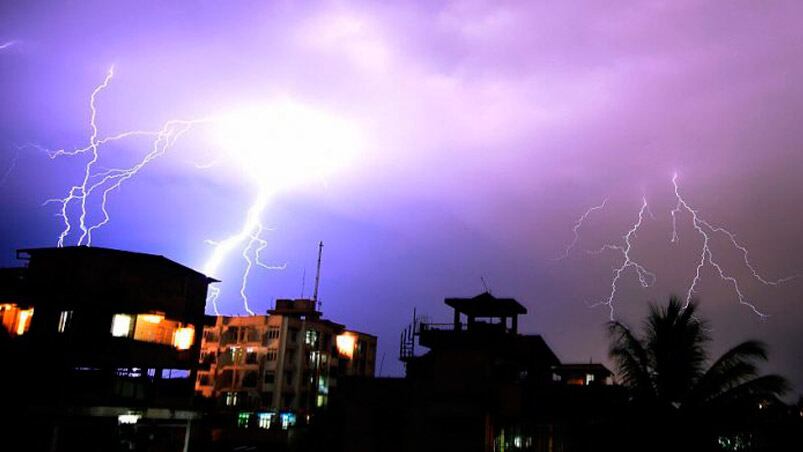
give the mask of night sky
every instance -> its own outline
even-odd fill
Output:
[[[712,224],[727,227],[750,252],[750,262],[767,281],[803,272],[803,131],[803,35],[801,2],[595,2],[354,2],[154,2],[0,2],[0,200],[0,265],[15,265],[15,248],[54,246],[63,227],[58,205],[43,202],[65,196],[82,178],[89,154],[51,159],[45,150],[82,148],[91,141],[89,97],[114,65],[114,77],[96,98],[98,138],[133,130],[158,130],[169,119],[227,118],[195,126],[108,197],[109,223],[93,233],[92,245],[160,254],[201,270],[215,247],[206,240],[221,241],[240,229],[261,187],[269,193],[258,219],[264,224],[262,260],[284,270],[252,268],[247,289],[252,310],[264,312],[276,297],[311,296],[318,240],[325,241],[320,297],[326,317],[379,336],[382,375],[399,375],[398,337],[416,308],[434,321],[451,321],[443,297],[472,296],[484,290],[481,276],[495,295],[518,298],[530,311],[519,323],[524,332],[541,334],[563,361],[606,361],[608,307],[589,307],[609,296],[613,268],[622,264],[622,253],[587,254],[607,243],[621,245],[646,196],[650,212],[632,241],[632,256],[658,277],[652,288],[641,288],[632,268],[622,274],[614,302],[617,318],[637,325],[649,302],[687,293],[703,245],[687,214],[678,217],[679,240],[672,244],[673,173],[686,201]],[[772,347],[768,369],[782,373],[803,391],[803,278],[768,287],[753,278],[738,252],[721,233],[710,240],[712,249],[726,273],[737,278],[747,298],[770,317],[763,319],[739,303],[732,285],[707,266],[695,291],[711,324],[715,353],[748,338],[763,339]],[[239,288],[245,262],[238,249],[230,253],[212,276],[222,279],[219,306],[225,314],[244,314]],[[148,137],[134,137],[102,147],[96,169],[102,171],[136,163],[151,150]],[[570,255],[559,261],[579,215],[607,198],[607,205],[589,216]],[[269,137],[273,126],[294,131],[287,140],[244,151],[253,141],[242,136]],[[279,105],[300,113],[278,127],[260,113]],[[100,220],[97,201],[89,200],[88,221]],[[64,243],[75,244],[81,234],[69,234]]]

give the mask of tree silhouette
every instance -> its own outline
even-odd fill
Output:
[[[609,354],[613,358],[622,384],[630,389],[635,424],[639,428],[631,437],[643,446],[643,441],[649,441],[652,450],[673,449],[680,447],[707,450],[706,445],[712,445],[717,431],[744,420],[762,403],[773,400],[787,391],[789,386],[785,379],[776,375],[759,375],[758,363],[767,360],[767,346],[760,341],[750,340],[741,343],[727,351],[709,366],[707,322],[697,317],[697,303],[691,303],[685,307],[676,297],[672,297],[666,307],[652,305],[645,321],[642,336],[637,335],[623,323],[615,321],[608,324],[611,343]]]

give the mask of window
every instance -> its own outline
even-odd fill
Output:
[[[280,334],[280,327],[278,326],[269,326],[268,329],[267,334],[267,338],[270,339],[275,339],[279,338]]]
[[[267,350],[266,356],[266,360],[269,361],[276,361],[278,354],[277,349],[273,348]]]
[[[305,344],[313,348],[317,347],[319,334],[316,330],[312,329],[307,329],[305,333]]]
[[[64,333],[70,325],[72,317],[73,311],[61,311],[59,319],[58,328],[58,333]]]
[[[245,342],[259,342],[260,340],[260,336],[259,332],[256,328],[252,327],[247,327],[249,328],[244,328],[245,332],[244,334],[245,338]]]
[[[588,373],[587,372],[585,379],[585,385],[589,385],[590,383],[594,382],[595,378],[594,374]]]
[[[221,339],[221,344],[224,345],[232,343],[237,343],[238,335],[238,327],[228,327],[223,333]]]
[[[215,359],[216,357],[214,352],[210,352],[202,351],[200,357],[200,363],[205,365],[209,365],[215,363]]]
[[[243,357],[243,349],[240,347],[231,347],[229,350],[229,355],[230,363],[235,364],[241,364]]]
[[[275,373],[271,371],[269,371],[265,373],[264,378],[264,383],[267,384],[273,384],[275,381]]]
[[[129,337],[131,333],[132,325],[132,316],[125,314],[114,314],[112,321],[111,335],[115,337]]]
[[[254,349],[250,348],[247,349],[247,350],[245,362],[247,364],[257,364],[257,353]]]
[[[289,426],[290,427],[295,425],[296,423],[296,418],[295,414],[291,413],[282,413],[280,417],[281,421],[282,429],[287,430]]]
[[[227,369],[220,373],[217,383],[218,387],[223,388],[230,387],[233,382],[233,370]],[[227,399],[227,405],[229,405],[228,398]]]
[[[297,342],[297,338],[299,330],[295,328],[290,328],[288,331],[288,335],[290,339],[290,342],[295,343]]]
[[[209,330],[205,331],[204,332],[204,340],[207,342],[217,342],[218,340],[217,334],[213,331]]]
[[[226,405],[229,406],[237,406],[239,397],[237,392],[227,392],[226,395]]]
[[[161,376],[162,379],[180,379],[189,378],[190,374],[190,370],[184,369],[162,369]]]
[[[193,345],[194,341],[195,332],[194,327],[190,325],[190,326],[178,328],[175,331],[173,339],[173,345],[179,350],[188,350]]]
[[[199,386],[209,386],[210,384],[210,379],[209,375],[204,373],[205,374],[199,374],[198,381]]]
[[[357,341],[355,336],[349,333],[344,333],[336,337],[336,345],[338,353],[342,356],[350,359],[353,358],[356,346]]]
[[[250,388],[256,387],[258,380],[258,373],[254,371],[250,371],[245,374],[242,381],[242,386]]]
[[[258,424],[259,428],[265,429],[269,429],[272,423],[275,413],[258,413]]]
[[[243,428],[247,428],[249,424],[250,417],[250,413],[246,412],[242,412],[238,414],[238,422],[237,420],[238,427]]]

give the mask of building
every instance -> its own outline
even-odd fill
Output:
[[[201,353],[201,368],[197,376],[196,393],[214,401],[217,409],[236,414],[237,425],[243,428],[286,429],[297,423],[304,424],[316,413],[328,405],[329,392],[337,386],[338,379],[345,376],[373,377],[376,352],[376,337],[348,329],[343,325],[324,319],[312,299],[279,299],[267,314],[235,317],[218,316],[204,329]]]
[[[526,313],[527,309],[513,298],[498,298],[486,292],[472,298],[445,298],[445,304],[453,309],[452,323],[433,323],[416,320],[401,334],[400,359],[407,365],[404,379],[344,380],[333,396],[332,427],[323,435],[331,450],[366,451],[376,450],[393,451],[546,451],[607,450],[600,441],[592,445],[583,442],[599,441],[598,431],[623,399],[619,386],[611,386],[610,372],[600,364],[563,364],[540,335],[519,334],[517,317]]]
[[[0,271],[0,313],[6,334],[2,345],[15,364],[15,372],[4,377],[3,385],[7,397],[15,400],[3,414],[12,420],[4,427],[19,427],[18,432],[25,432],[26,449],[73,450],[110,450],[126,444],[142,449],[156,443],[164,450],[182,450],[190,438],[190,422],[200,416],[193,406],[194,392],[208,284],[215,280],[162,256],[94,247],[20,249],[16,256],[26,262],[26,266]]]

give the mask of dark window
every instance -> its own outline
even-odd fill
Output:
[[[266,360],[269,361],[275,361],[277,358],[278,354],[277,349],[273,348],[267,350],[266,356]]]
[[[271,371],[269,371],[265,373],[264,379],[264,383],[269,384],[273,384],[275,381],[275,373]]]
[[[246,364],[256,364],[257,362],[257,352],[255,351],[248,351],[246,355]]]
[[[221,339],[221,344],[224,345],[232,343],[236,343],[238,340],[238,327],[229,327],[223,332]]]
[[[251,388],[256,387],[258,380],[258,374],[254,371],[250,371],[245,374],[242,381],[242,386]]]
[[[232,385],[233,377],[233,370],[224,370],[220,375],[217,382],[219,387],[229,387]]]
[[[270,339],[275,339],[279,338],[280,332],[280,327],[278,326],[269,326],[268,329],[267,334],[267,338]]]

